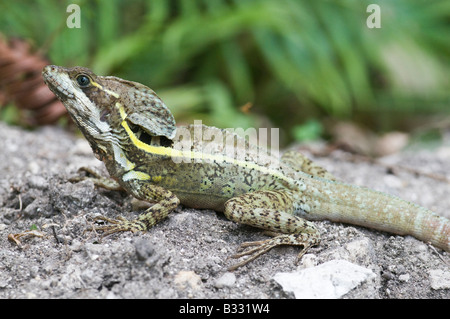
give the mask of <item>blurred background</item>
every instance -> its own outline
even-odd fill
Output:
[[[352,144],[361,138],[364,150],[356,150],[372,156],[384,155],[376,147],[378,141],[387,137],[390,144],[403,146],[412,139],[429,141],[439,139],[443,131],[450,129],[450,1],[444,0],[369,0],[312,1],[308,0],[99,0],[95,1],[21,0],[0,2],[0,105],[0,121],[32,128],[41,125],[69,125],[65,111],[44,86],[40,74],[43,65],[87,66],[100,75],[113,75],[145,84],[155,90],[173,112],[178,123],[192,123],[193,119],[201,119],[206,124],[221,127],[279,127],[283,145],[297,141],[324,139]],[[381,28],[368,28],[366,22],[371,13],[366,11],[370,3],[376,3],[381,8]],[[66,22],[71,13],[65,11],[70,3],[78,4],[81,10],[80,28],[68,28]]]

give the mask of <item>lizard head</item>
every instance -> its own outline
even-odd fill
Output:
[[[106,148],[113,142],[125,144],[130,142],[129,133],[124,128],[126,122],[126,127],[131,127],[151,136],[161,136],[170,140],[174,138],[176,131],[175,121],[171,113],[159,97],[149,88],[141,84],[110,76],[98,76],[88,69],[83,67],[66,68],[58,66],[49,65],[43,68],[43,77],[45,82],[50,89],[62,102],[77,125],[90,143],[96,154],[101,157],[107,153]]]

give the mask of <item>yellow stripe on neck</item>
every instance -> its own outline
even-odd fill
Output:
[[[96,82],[95,83],[92,79],[91,81],[91,84],[96,87],[97,87],[111,95],[115,97],[115,98],[119,98],[120,96],[120,95],[110,90],[105,88],[101,85]]]
[[[291,181],[291,179],[287,177],[281,172],[278,170],[273,169],[250,162],[238,160],[234,158],[225,156],[220,154],[210,154],[192,151],[184,151],[178,150],[168,147],[150,145],[145,143],[138,139],[125,120],[127,116],[123,106],[117,102],[116,106],[119,110],[122,120],[121,124],[130,138],[133,144],[138,148],[148,153],[164,156],[177,157],[189,159],[198,159],[221,162],[226,162],[235,165],[261,171],[261,172],[270,174],[284,180]]]

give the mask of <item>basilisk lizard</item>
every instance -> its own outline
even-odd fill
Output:
[[[98,185],[111,189],[123,188],[134,197],[156,203],[134,220],[101,218],[107,224],[95,227],[107,234],[122,231],[145,231],[163,219],[180,204],[190,207],[210,209],[223,212],[229,220],[268,230],[273,237],[269,239],[241,244],[241,251],[232,257],[236,258],[248,256],[231,268],[236,268],[250,261],[278,245],[298,245],[303,246],[299,256],[320,242],[320,234],[311,220],[327,219],[333,221],[353,224],[397,234],[408,234],[450,252],[450,221],[422,207],[383,193],[338,182],[332,175],[297,152],[288,152],[276,158],[267,150],[251,145],[237,135],[218,128],[194,125],[182,128],[189,137],[177,135],[181,128],[176,126],[174,118],[160,98],[149,88],[141,84],[110,76],[102,77],[83,67],[66,68],[57,66],[45,66],[43,76],[47,85],[64,104],[73,119],[91,146],[96,157],[104,162],[110,175],[115,181],[96,176],[94,180]],[[230,139],[239,154],[246,153],[239,158],[225,150],[224,144]],[[178,148],[174,146],[183,138],[189,143],[189,148]],[[209,138],[199,137],[194,132],[201,128]],[[221,136],[214,139],[210,136]]]

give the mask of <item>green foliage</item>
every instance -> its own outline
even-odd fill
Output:
[[[323,127],[321,123],[316,120],[309,120],[304,123],[305,124],[295,126],[293,127],[292,134],[295,140],[300,141],[311,141],[319,139],[323,133]]]
[[[20,123],[19,118],[20,120],[20,115],[18,109],[12,104],[8,104],[0,108],[0,120],[6,123],[14,125]]]
[[[368,0],[317,1],[301,0],[145,0],[123,1],[116,0],[74,1],[40,0],[36,1],[3,1],[0,5],[0,30],[8,36],[19,36],[32,39],[37,46],[46,50],[53,63],[63,65],[86,65],[99,74],[112,74],[147,84],[159,93],[179,119],[203,118],[206,123],[226,127],[259,125],[267,117],[274,126],[293,132],[298,131],[297,127],[312,119],[328,116],[369,122],[378,129],[386,129],[386,123],[395,126],[408,117],[429,112],[444,112],[448,108],[450,44],[448,40],[450,11],[450,2],[445,0],[416,0],[376,1],[381,9],[382,29],[369,29],[366,25]],[[79,4],[82,12],[81,29],[68,29],[65,24],[68,14],[65,7],[72,2]],[[253,106],[250,115],[239,112],[239,107],[250,102]]]

